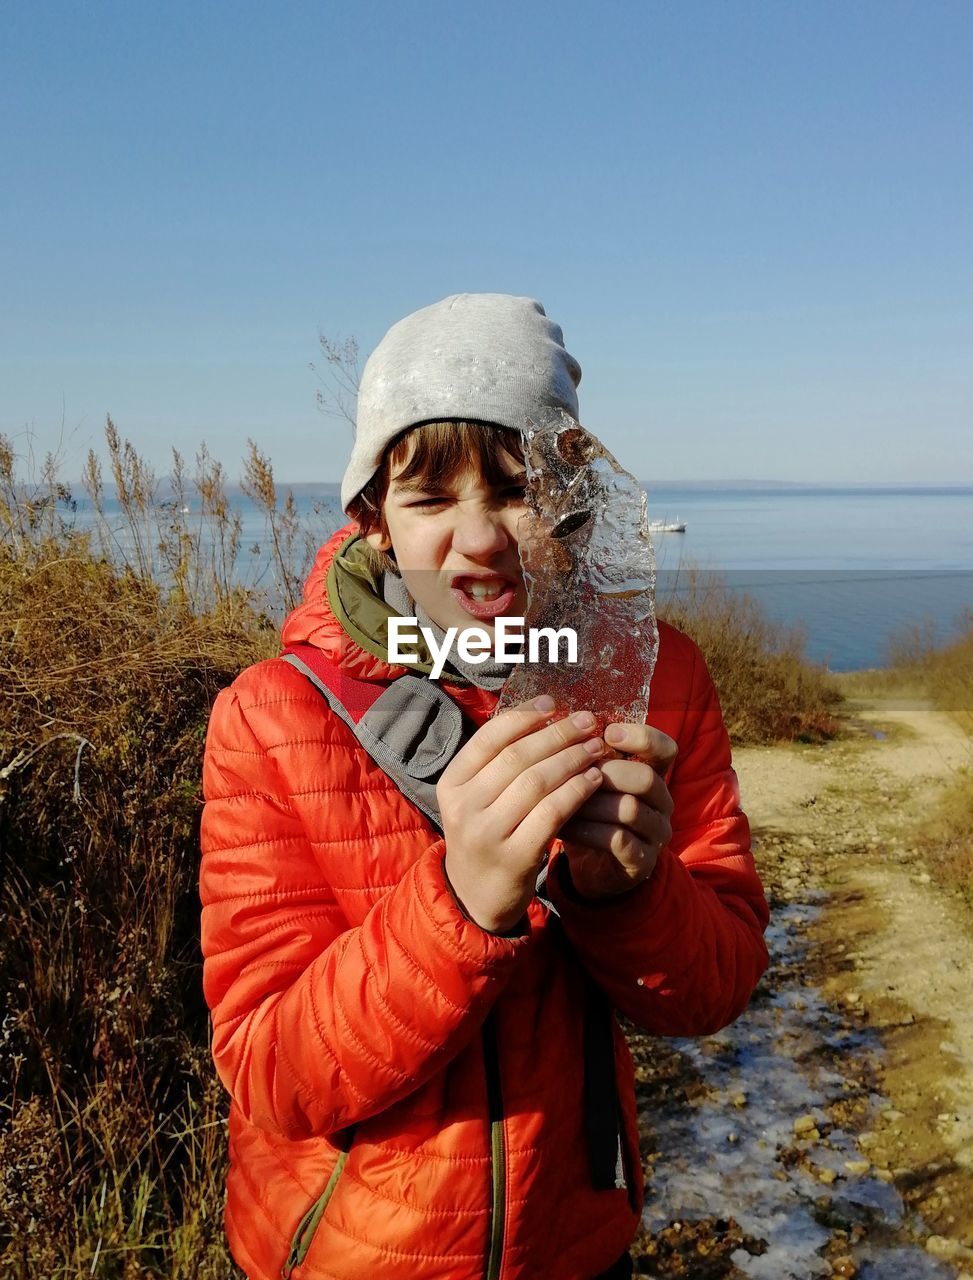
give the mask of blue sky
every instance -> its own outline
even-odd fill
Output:
[[[454,291],[500,290],[540,297],[583,366],[582,418],[642,479],[752,478],[827,481],[973,481],[973,7],[966,0],[720,1],[418,3],[95,3],[7,5],[0,11],[0,431],[43,450],[65,440],[66,472],[76,476],[87,447],[100,449],[105,413],[163,473],[173,444],[191,458],[202,439],[235,477],[249,435],[272,457],[279,480],[339,479],[351,429],[316,408],[318,335],[356,336],[365,352],[400,315]]]

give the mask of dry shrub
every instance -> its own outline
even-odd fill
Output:
[[[243,667],[276,650],[277,624],[257,597],[220,573],[233,542],[233,518],[211,473],[210,506],[223,528],[166,540],[173,513],[153,498],[154,481],[132,450],[109,431],[109,444],[127,529],[123,537],[104,520],[87,534],[71,527],[71,498],[50,464],[33,488],[15,480],[10,442],[0,440],[0,853],[4,886],[0,966],[6,1008],[0,1036],[0,1275],[218,1277],[234,1274],[223,1239],[221,1210],[225,1172],[225,1106],[209,1060],[207,1014],[201,994],[197,888],[201,758],[209,710],[216,694]]]
[[[752,597],[730,590],[720,575],[686,567],[674,578],[660,601],[660,615],[692,637],[701,648],[717,689],[731,739],[737,743],[764,743],[780,740],[816,741],[833,735],[837,727],[833,712],[841,699],[822,669],[810,664],[804,652],[804,636],[798,631],[770,621]]]

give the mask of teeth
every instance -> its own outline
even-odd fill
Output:
[[[471,582],[467,589],[469,595],[475,600],[482,601],[495,600],[503,593],[503,584],[497,583]]]

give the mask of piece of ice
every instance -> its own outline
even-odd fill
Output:
[[[655,615],[655,559],[647,525],[645,493],[602,444],[567,413],[558,409],[542,422],[527,422],[524,434],[528,513],[519,534],[520,554],[528,595],[525,629],[572,628],[578,637],[577,663],[547,662],[547,646],[541,646],[540,660],[515,666],[498,702],[497,712],[546,692],[556,700],[556,716],[587,708],[596,714],[599,730],[612,721],[645,722],[650,683],[658,648],[658,632]]]
[[[951,1271],[910,1242],[923,1233],[893,1184],[885,1183],[874,1173],[851,1177],[847,1161],[862,1158],[853,1132],[840,1126],[833,1105],[859,1093],[862,1077],[856,1068],[845,1076],[840,1069],[852,1046],[851,1065],[881,1052],[874,1031],[849,1032],[816,988],[806,986],[807,930],[821,914],[818,906],[789,911],[792,928],[776,923],[767,930],[774,994],[758,994],[744,1018],[712,1037],[671,1041],[698,1087],[691,1098],[672,1091],[643,1089],[639,1094],[639,1132],[650,1135],[656,1154],[647,1184],[643,1221],[649,1232],[658,1232],[673,1222],[719,1217],[734,1219],[745,1235],[764,1242],[764,1253],[735,1250],[731,1261],[748,1280],[807,1280],[832,1273],[824,1251],[838,1229],[854,1233],[848,1247],[862,1280],[946,1280]],[[809,1113],[818,1121],[822,1136],[812,1141],[799,1139],[794,1122]],[[878,1114],[888,1101],[879,1095],[868,1094],[869,1114]],[[839,1175],[831,1183],[819,1177],[825,1169]],[[747,1099],[742,1107],[733,1104],[741,1092]]]
[[[862,1280],[901,1280],[904,1276],[911,1280],[953,1280],[956,1274],[953,1267],[932,1258],[918,1247],[911,1247],[899,1251],[888,1257],[874,1257],[869,1251],[856,1251],[862,1260],[861,1268],[858,1274]]]

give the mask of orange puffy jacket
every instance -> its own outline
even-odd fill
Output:
[[[642,1191],[631,1060],[622,1033],[611,1019],[626,1185],[594,1189],[585,1140],[583,1006],[593,978],[615,1008],[649,1031],[667,1035],[712,1033],[741,1013],[765,965],[766,903],[755,872],[719,703],[699,651],[687,637],[663,624],[648,721],[677,740],[679,753],[671,774],[673,837],[648,881],[622,897],[594,905],[575,900],[555,873],[547,881],[556,912],[535,897],[522,936],[494,937],[463,916],[445,880],[440,835],[376,765],[305,677],[279,658],[255,664],[218,696],[205,751],[201,886],[205,993],[212,1011],[214,1061],[232,1100],[226,1227],[232,1252],[251,1280],[357,1280],[361,1278],[590,1280],[624,1253],[636,1230]],[[383,679],[403,673],[349,640],[328,603],[327,569],[347,529],[322,548],[300,605],[284,624],[283,643],[310,642],[358,678]],[[476,723],[486,719],[496,696],[471,686],[443,685]]]

